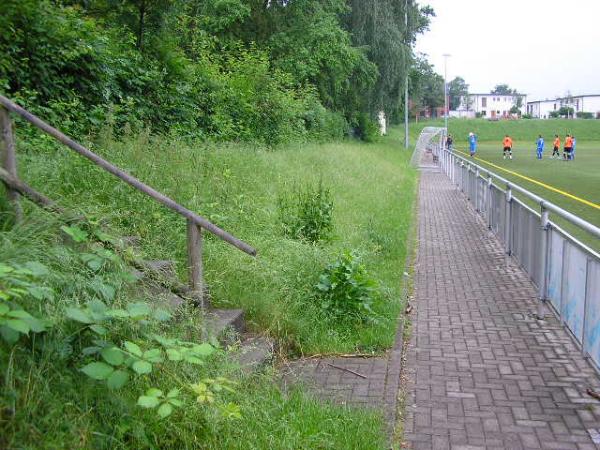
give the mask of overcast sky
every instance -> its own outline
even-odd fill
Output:
[[[429,60],[440,74],[444,76],[444,53],[450,54],[447,64],[448,81],[457,76],[463,77],[469,85],[472,93],[487,93],[497,84],[505,83],[523,93],[528,94],[528,101],[564,95],[568,90],[573,94],[600,94],[600,0],[417,0],[420,5],[430,4],[436,12],[436,17],[432,18],[430,30],[418,38],[416,50],[429,55]]]

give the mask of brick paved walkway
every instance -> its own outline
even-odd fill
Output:
[[[396,333],[396,342],[394,347],[386,356],[365,358],[359,357],[341,357],[307,358],[292,361],[281,367],[284,385],[293,384],[300,380],[320,398],[348,406],[373,408],[380,411],[384,414],[388,435],[392,434],[396,419],[396,410],[402,360],[402,338],[403,328],[400,324]]]
[[[543,323],[535,319],[536,291],[524,272],[514,265],[506,266],[502,248],[463,196],[453,187],[445,176],[430,169],[422,172],[420,190],[418,244],[412,338],[409,348],[406,375],[409,379],[404,437],[410,447],[416,449],[591,449],[599,449],[592,438],[600,429],[600,402],[585,394],[588,386],[600,391],[600,380],[578,351],[569,337],[550,313]]]

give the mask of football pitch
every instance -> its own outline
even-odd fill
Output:
[[[468,153],[466,139],[470,130],[479,136],[478,150],[474,162],[519,185],[595,225],[600,227],[600,120],[529,120],[490,122],[483,120],[471,120],[459,119],[449,121],[449,133],[455,137],[455,148],[459,151]],[[565,130],[577,136],[577,142],[575,159],[571,161],[562,161],[562,148],[560,149],[561,159],[551,159],[553,138],[555,133],[560,133],[561,145],[564,141]],[[599,252],[600,240],[582,231],[551,214],[551,219]],[[503,159],[502,138],[506,133],[513,137],[513,159]],[[536,158],[535,142],[539,134],[543,134],[546,143],[542,161]],[[539,207],[531,202],[527,203],[539,212]]]

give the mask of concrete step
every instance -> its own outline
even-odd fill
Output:
[[[224,344],[230,344],[235,341],[245,328],[244,311],[241,309],[223,309],[209,308],[205,315],[205,324],[208,335],[214,337]]]
[[[268,364],[274,359],[276,348],[273,340],[265,336],[260,336],[249,334],[244,334],[242,338],[239,348],[231,354],[231,360],[235,363],[239,365],[242,370],[248,373],[256,371]]]
[[[118,242],[118,246],[123,250],[127,248],[132,247],[135,249],[139,248],[141,241],[141,237],[136,235],[132,235],[134,236],[126,236],[119,238]]]
[[[152,303],[170,312],[175,313],[179,310],[186,304],[187,300],[175,294],[169,289],[159,285],[150,285],[146,288],[151,295]]]
[[[201,306],[197,295],[191,291],[189,286],[181,282],[177,276],[175,268],[175,262],[170,260],[142,260],[135,262],[136,269],[133,269],[131,272],[138,282],[145,284],[161,285],[168,288],[175,294],[184,298],[188,298],[198,306]],[[211,297],[209,287],[205,283],[204,288],[204,307],[209,308]]]
[[[164,279],[168,280],[177,279],[175,267],[175,262],[171,260],[143,260],[139,262],[141,270],[149,275],[154,276],[160,279]]]

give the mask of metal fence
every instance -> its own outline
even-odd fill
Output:
[[[580,218],[461,156],[445,149],[440,145],[436,151],[441,169],[466,196],[504,246],[507,254],[513,257],[527,273],[539,290],[540,308],[537,315],[543,314],[543,304],[549,305],[564,326],[568,329],[579,345],[585,357],[589,358],[600,371],[600,254],[576,239],[549,219],[550,212],[565,219],[600,240],[600,229]],[[539,205],[539,213],[512,195],[516,192]]]

